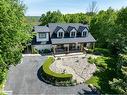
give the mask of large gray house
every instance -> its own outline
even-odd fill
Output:
[[[38,50],[44,50],[46,49],[53,50],[54,53],[68,52],[72,52],[83,51],[84,47],[93,47],[93,45],[96,41],[93,37],[89,31],[89,29],[88,25],[83,24],[79,23],[49,23],[48,25],[44,26],[34,26],[34,32],[36,32],[36,37],[33,39],[32,46]]]

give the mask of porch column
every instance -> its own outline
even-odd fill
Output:
[[[76,43],[76,49],[78,49],[78,45],[80,44]]]
[[[87,43],[86,47],[89,48],[90,48],[91,44],[92,43]]]
[[[69,51],[69,43],[68,45],[68,53]]]
[[[53,45],[53,52],[55,55],[56,51],[56,45]]]
[[[67,47],[67,52],[69,52],[69,44],[64,44],[64,47]]]
[[[83,50],[83,44],[80,44],[81,50],[82,52]]]
[[[92,48],[93,50],[95,47],[95,43],[93,43]]]

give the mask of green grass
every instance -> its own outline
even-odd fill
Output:
[[[42,67],[42,68],[46,75],[48,75],[50,78],[50,76],[56,78],[62,78],[60,79],[65,78],[65,79],[68,78],[68,79],[72,78],[72,74],[63,74],[55,72],[54,73],[51,69],[50,71],[50,68],[49,68],[52,63],[54,62],[54,58],[52,57],[48,57],[48,58],[44,63]]]
[[[93,76],[88,80],[84,83],[95,85],[94,86],[98,88],[96,89],[98,89],[102,92],[100,93],[107,94],[114,94],[114,92],[112,91],[108,82],[110,82],[108,81],[112,79],[112,78],[110,74],[112,74],[112,72],[108,70],[103,71],[105,72],[100,72],[93,75],[95,76]]]
[[[4,86],[3,82],[1,85],[0,83],[0,95],[8,95],[4,93],[3,92],[3,84]]]
[[[3,88],[3,84],[0,84],[0,92],[1,92]]]
[[[0,92],[0,95],[8,95],[2,92]]]
[[[95,76],[92,76],[90,79],[85,82],[85,83],[89,84],[93,84],[95,87],[100,88],[99,83],[99,77]]]
[[[106,69],[108,64],[105,62],[111,58],[105,57],[99,57],[95,59],[95,63],[97,67],[101,67],[105,69]]]
[[[99,69],[90,79],[85,82],[85,83],[90,84],[92,84],[96,87],[102,92],[100,93],[107,94],[114,94],[115,92],[111,90],[109,83],[109,81],[111,81],[116,75],[115,76],[115,71],[112,69],[116,66],[112,63],[116,61],[113,60],[113,58],[107,57],[100,57],[96,59],[96,63],[95,63],[98,69]]]

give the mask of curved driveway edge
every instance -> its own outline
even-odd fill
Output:
[[[93,93],[90,88],[86,85],[82,84],[76,85],[78,86],[62,87],[58,87],[47,84],[39,80],[37,76],[38,69],[39,69],[44,61],[47,57],[48,56],[37,56],[26,55],[22,57],[24,58],[23,59],[22,63],[17,65],[16,67],[12,66],[9,71],[8,73],[7,80],[4,90],[7,91],[13,91],[13,95],[76,95],[87,94],[91,94]]]

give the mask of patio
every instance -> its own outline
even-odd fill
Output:
[[[72,74],[73,76],[73,80],[76,80],[78,84],[79,83],[82,83],[90,78],[92,75],[96,70],[96,66],[97,65],[88,63],[87,58],[91,55],[82,54],[84,53],[72,53],[74,54],[70,53],[72,54],[62,55],[56,55],[55,58],[55,62],[50,66],[50,70],[51,69],[56,72],[61,73],[65,73]]]

